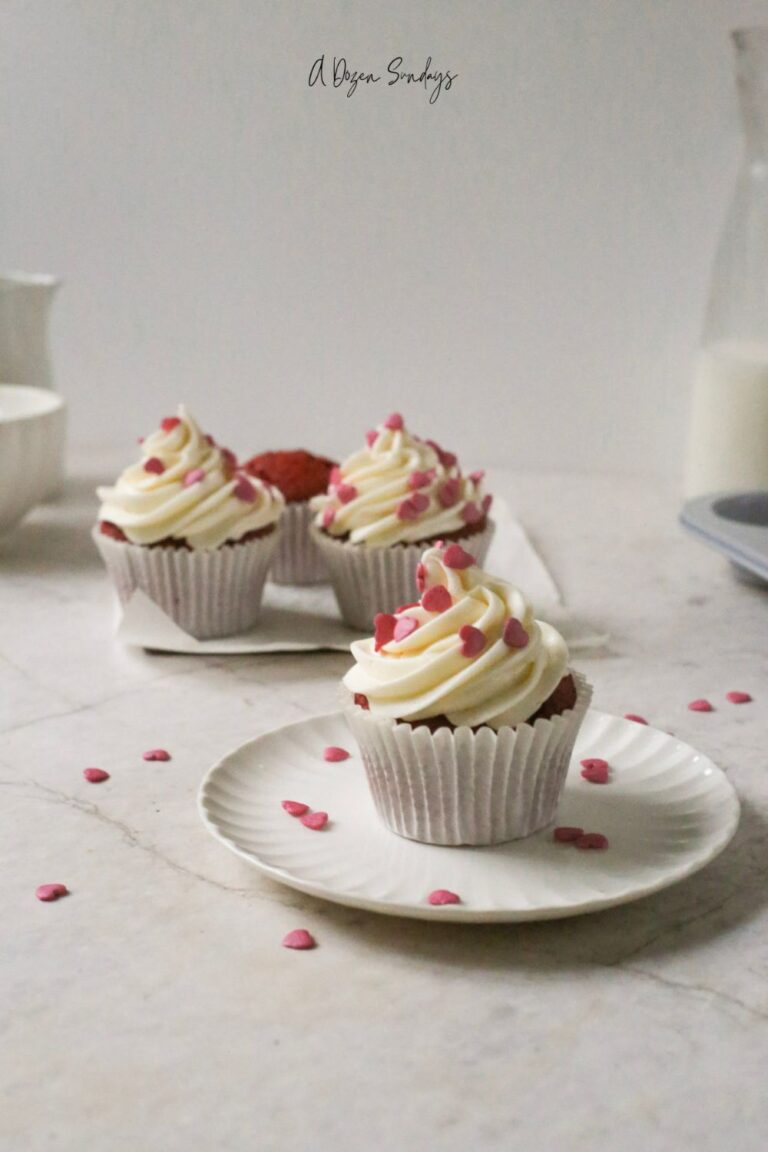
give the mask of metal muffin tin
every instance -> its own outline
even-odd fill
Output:
[[[682,526],[706,544],[718,550],[736,565],[764,581],[768,582],[768,489],[748,492],[720,492],[698,497],[685,503],[679,517]]]

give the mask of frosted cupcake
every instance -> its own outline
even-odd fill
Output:
[[[344,620],[360,630],[370,628],[377,610],[390,612],[414,596],[416,568],[425,545],[439,540],[470,543],[481,563],[492,540],[493,526],[489,514],[492,498],[484,492],[482,471],[464,475],[455,456],[432,441],[425,441],[407,432],[402,417],[396,413],[366,435],[366,446],[348,458],[333,472],[327,493],[311,501],[316,517],[311,531],[326,567]]]
[[[303,450],[282,450],[262,453],[251,458],[243,467],[246,472],[276,486],[285,498],[286,504],[281,523],[281,534],[270,571],[270,579],[279,584],[307,585],[327,581],[327,574],[316,546],[310,535],[310,527],[314,514],[310,506],[310,499],[326,491],[335,462]]]
[[[157,603],[180,627],[198,639],[224,636],[249,628],[258,618],[266,576],[279,536],[279,521],[285,503],[279,491],[239,470],[234,455],[203,434],[182,405],[177,416],[164,419],[158,429],[142,441],[142,459],[124,470],[114,486],[97,489],[102,502],[94,538],[122,603],[126,603],[138,588]]]
[[[345,715],[360,746],[373,798],[381,819],[392,831],[413,840],[446,845],[498,843],[530,835],[553,821],[577,734],[591,697],[591,688],[579,673],[569,670],[567,644],[553,627],[534,618],[531,606],[519,589],[482,571],[464,547],[454,544],[425,551],[419,567],[420,601],[393,613],[377,614],[374,637],[351,644],[355,664],[343,680],[351,698]]]

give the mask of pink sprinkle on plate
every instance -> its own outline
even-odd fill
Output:
[[[323,811],[317,811],[308,813],[300,818],[300,822],[306,827],[312,830],[320,830],[324,828],[328,821],[328,813]]]
[[[752,702],[752,698],[750,694],[742,691],[729,691],[726,695],[726,699],[730,702],[736,704],[742,704]]]
[[[643,725],[647,725],[648,721],[640,715],[632,713],[624,714],[624,719],[638,723]]]
[[[305,929],[294,929],[285,935],[282,941],[282,946],[294,950],[309,950],[313,949],[317,946],[315,938]]]
[[[484,633],[479,629],[471,625],[464,625],[459,631],[459,637],[462,642],[461,652],[463,656],[470,658],[480,653],[484,648],[486,644],[486,638]]]
[[[292,817],[301,817],[309,811],[309,807],[307,804],[290,800],[281,801],[282,808]]]
[[[602,834],[594,832],[589,832],[583,834],[575,840],[576,847],[583,850],[603,850],[609,847],[609,843],[607,837]]]
[[[707,700],[703,698],[692,700],[688,705],[688,709],[695,712],[707,713],[714,711],[713,705]]]
[[[584,832],[583,828],[575,826],[559,826],[554,829],[553,836],[554,841],[560,843],[573,843],[583,836]]]
[[[441,613],[449,609],[453,603],[451,595],[447,588],[443,585],[434,585],[425,591],[421,603],[423,608],[427,611],[437,613]]]
[[[63,884],[59,883],[51,883],[39,886],[36,890],[35,894],[38,900],[45,902],[53,902],[64,896],[69,894],[67,887]]]
[[[97,767],[92,767],[84,769],[83,774],[84,778],[89,782],[94,783],[100,783],[110,778],[109,773]]]
[[[339,746],[329,746],[324,749],[323,755],[323,759],[328,762],[339,762],[347,760],[351,754],[345,749]]]
[[[143,752],[143,760],[151,762],[166,762],[171,760],[171,756],[169,752],[161,748],[154,749]]]
[[[604,784],[608,782],[609,778],[609,765],[607,761],[601,758],[587,758],[580,761],[582,767],[581,776],[586,780],[592,783],[599,784]]]
[[[461,903],[459,895],[447,889],[436,889],[429,894],[428,899],[429,904],[434,906],[453,905]]]

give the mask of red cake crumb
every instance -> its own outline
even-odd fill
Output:
[[[266,452],[253,456],[244,466],[244,470],[251,475],[276,486],[282,493],[288,503],[301,502],[326,491],[330,481],[331,470],[336,466],[334,461],[313,454],[304,450]]]

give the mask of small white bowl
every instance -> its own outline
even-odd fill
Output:
[[[49,390],[25,385],[0,384],[0,536],[9,531],[38,503],[53,492],[62,478],[66,427],[65,403],[61,396]]]

